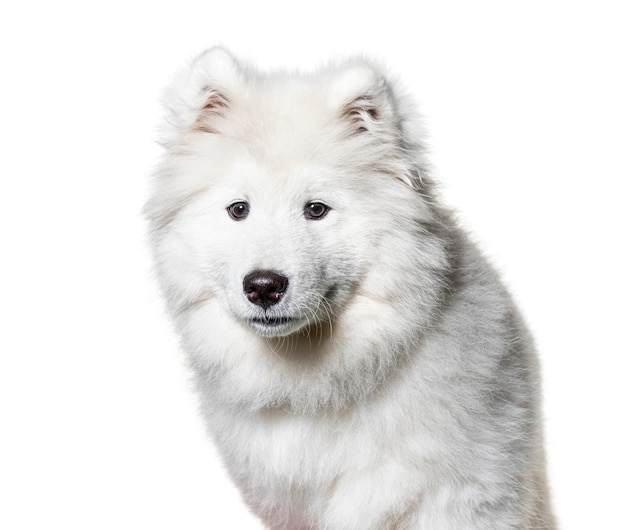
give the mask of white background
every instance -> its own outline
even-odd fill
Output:
[[[5,2],[0,13],[0,527],[7,529],[254,529],[260,527],[240,502],[206,436],[177,344],[151,276],[140,210],[146,195],[148,177],[160,151],[155,144],[159,94],[175,70],[204,48],[220,42],[260,66],[311,69],[331,58],[362,52],[385,62],[417,98],[430,126],[433,157],[447,202],[453,204],[505,276],[534,330],[543,362],[548,455],[556,509],[564,529],[626,528],[623,512],[625,490],[624,377],[625,280],[623,195],[626,172],[625,18],[617,2],[485,1],[366,2],[193,1],[170,2]]]

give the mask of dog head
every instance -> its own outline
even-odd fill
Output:
[[[235,343],[254,349],[260,344],[275,349],[277,338],[289,339],[292,352],[305,342],[309,366],[334,356],[342,340],[349,340],[362,351],[350,360],[334,358],[337,365],[367,360],[373,368],[386,354],[370,352],[381,339],[388,344],[411,335],[407,327],[418,329],[430,319],[444,289],[447,256],[431,198],[419,126],[384,76],[369,62],[356,60],[310,75],[280,73],[262,74],[243,65],[222,48],[207,51],[178,76],[166,95],[167,118],[163,131],[164,158],[156,174],[154,192],[146,208],[151,225],[155,257],[163,288],[190,350],[203,349],[208,341],[223,360]],[[311,360],[311,343],[316,342],[316,361]]]

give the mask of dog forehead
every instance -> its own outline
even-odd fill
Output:
[[[337,115],[336,109],[332,108],[327,88],[317,81],[290,76],[265,78],[234,101],[227,118],[232,132],[248,143],[256,151],[264,151],[266,155],[284,158],[290,152],[301,158],[313,149],[328,136],[329,129]]]
[[[263,198],[268,203],[280,202],[286,205],[310,200],[319,199],[337,193],[342,183],[336,178],[329,178],[333,173],[332,169],[321,165],[310,163],[298,163],[294,160],[289,162],[278,160],[270,161],[264,159],[254,165],[254,169],[246,175],[244,185],[251,196],[259,199]]]
[[[337,192],[344,187],[355,187],[349,183],[352,179],[350,172],[339,166],[327,149],[322,148],[316,149],[309,145],[300,147],[296,142],[285,146],[277,139],[272,145],[259,145],[257,139],[215,136],[204,137],[204,141],[195,146],[188,164],[190,173],[200,172],[200,181],[214,189],[219,189],[223,193],[244,198],[259,198],[266,196],[273,200],[304,200],[324,197]]]

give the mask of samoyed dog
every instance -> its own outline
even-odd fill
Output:
[[[546,486],[539,406],[538,366],[531,339],[511,299],[493,269],[440,203],[429,174],[420,122],[411,105],[370,62],[360,59],[329,67],[313,75],[257,72],[220,47],[204,52],[176,77],[165,96],[166,118],[161,137],[165,152],[154,178],[153,192],[146,207],[156,268],[166,301],[195,375],[203,414],[232,478],[253,512],[271,529],[407,529],[440,530],[554,528]]]

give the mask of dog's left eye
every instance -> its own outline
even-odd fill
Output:
[[[228,206],[227,210],[229,214],[232,219],[237,221],[245,219],[248,215],[250,210],[249,204],[245,201],[238,201]]]
[[[322,218],[327,214],[330,209],[330,207],[320,202],[312,202],[307,204],[304,210],[304,214],[307,219],[314,220],[318,220]]]

